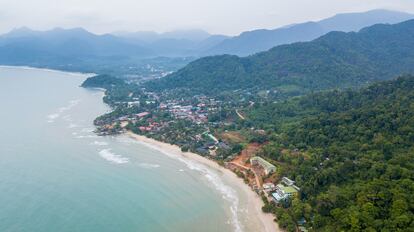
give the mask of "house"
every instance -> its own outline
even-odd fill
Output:
[[[148,132],[152,130],[152,128],[150,127],[141,126],[140,125],[139,130],[143,132]]]
[[[264,191],[266,192],[270,192],[275,190],[276,186],[272,183],[264,183],[262,186]]]
[[[298,190],[297,190],[291,186],[285,186],[281,184],[279,184],[276,186],[276,190],[273,194],[272,192],[272,196],[276,203],[278,203],[287,199],[290,199],[297,196],[298,194]]]
[[[137,117],[141,118],[146,116],[150,114],[149,112],[144,112],[136,114]]]
[[[267,161],[260,157],[255,156],[257,157],[252,157],[250,160],[251,165],[260,165],[264,170],[266,175],[267,175],[276,171],[276,167]]]
[[[283,177],[281,182],[287,186],[291,186],[292,187],[298,191],[300,191],[300,188],[295,185],[295,181],[292,180],[286,177]]]
[[[226,150],[230,150],[232,148],[224,142],[219,142],[218,144],[219,148]]]
[[[138,101],[135,101],[131,102],[127,102],[127,107],[130,108],[136,106],[140,106],[140,102]]]
[[[286,184],[287,186],[291,186],[295,184],[295,181],[292,180],[286,177],[283,177],[282,179],[282,183]]]

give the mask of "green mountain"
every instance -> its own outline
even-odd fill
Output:
[[[87,78],[82,84],[81,87],[88,88],[98,88],[109,89],[113,87],[114,86],[120,86],[125,85],[125,84],[124,80],[108,75],[102,74],[104,75],[98,75],[91,77]]]
[[[147,87],[155,90],[176,89],[185,90],[191,93],[215,94],[225,91],[242,89],[251,91],[268,90],[284,95],[292,96],[325,89],[355,87],[367,84],[374,81],[389,79],[397,75],[414,71],[414,19],[402,23],[391,25],[375,25],[371,27],[365,28],[358,32],[332,32],[313,41],[279,46],[268,51],[244,58],[227,55],[202,58],[191,63],[182,69],[162,79],[147,83]]]
[[[245,32],[239,35],[225,40],[205,52],[209,55],[230,54],[244,56],[267,50],[278,45],[300,42],[310,41],[332,31],[341,31],[345,32],[358,31],[363,28],[376,24],[383,23],[393,24],[402,22],[414,18],[414,15],[402,12],[378,9],[365,12],[355,13],[349,13],[339,14],[332,17],[315,22],[309,22],[291,25],[271,30],[263,29]]]
[[[414,146],[414,76],[404,76],[392,81],[382,82],[357,91],[337,91],[318,93],[281,102],[257,106],[246,114],[250,125],[268,128],[270,142],[265,146],[261,155],[270,159],[278,164],[280,174],[292,177],[301,189],[302,202],[294,202],[288,213],[275,209],[280,218],[289,218],[293,222],[304,216],[315,231],[411,231],[414,226]]]

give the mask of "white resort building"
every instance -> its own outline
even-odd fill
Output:
[[[250,160],[251,165],[260,165],[264,170],[266,175],[267,175],[276,171],[276,167],[267,161],[260,157],[256,156],[257,157],[252,157]]]

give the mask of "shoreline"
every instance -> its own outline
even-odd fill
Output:
[[[97,75],[98,74],[92,73],[88,73],[72,71],[66,71],[57,69],[45,68],[36,67],[30,66],[20,65],[22,66],[8,65],[0,65],[0,68],[12,68],[16,69],[33,70],[39,70],[49,72],[58,73],[62,73],[71,75],[76,76],[84,76],[88,77]]]
[[[243,194],[247,196],[248,200],[248,204],[247,206],[249,210],[248,213],[249,217],[256,217],[260,222],[262,228],[264,232],[282,232],[283,230],[279,228],[277,223],[274,220],[274,215],[267,213],[262,212],[261,208],[264,204],[260,196],[255,193],[249,186],[245,184],[241,178],[237,177],[237,175],[230,170],[225,168],[221,166],[216,162],[212,160],[206,158],[194,153],[188,152],[182,152],[178,146],[166,143],[159,141],[140,135],[135,134],[129,131],[124,133],[129,137],[137,141],[157,149],[165,153],[168,153],[180,156],[204,165],[221,173],[221,177],[234,185],[239,189],[243,191]]]
[[[140,135],[138,135],[128,131],[125,135],[154,149],[157,149],[163,153],[176,155],[203,165],[222,174],[219,178],[223,178],[226,182],[231,183],[230,187],[233,186],[242,191],[248,200],[247,206],[248,210],[248,217],[250,218],[259,219],[254,221],[255,224],[259,224],[263,232],[283,232],[283,230],[279,228],[277,223],[274,220],[274,215],[269,213],[264,213],[261,209],[264,204],[260,196],[255,193],[250,187],[243,182],[243,180],[230,170],[223,167],[214,161],[197,154],[189,152],[182,152],[178,146],[159,141]],[[97,74],[91,73],[73,72],[60,70],[26,66],[0,65],[0,68],[22,69],[31,70],[38,70],[57,73],[63,73],[76,76],[89,77]],[[99,88],[93,88],[97,90],[105,92],[105,89]]]

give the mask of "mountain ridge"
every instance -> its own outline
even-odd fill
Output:
[[[247,57],[239,57],[232,55],[226,55],[207,57],[194,61],[176,72],[162,79],[147,83],[148,87],[156,89],[185,89],[206,94],[212,94],[222,91],[231,91],[239,89],[262,90],[278,91],[282,95],[285,87],[291,88],[289,95],[296,95],[312,91],[335,88],[344,88],[361,86],[374,81],[389,78],[401,74],[414,71],[414,27],[414,19],[405,22],[392,25],[380,24],[365,28],[358,32],[331,32],[310,42],[300,42],[287,45],[281,45],[264,52]]]
[[[241,56],[251,55],[255,53],[267,50],[278,45],[285,44],[310,41],[332,31],[346,31],[344,32],[357,31],[365,27],[380,23],[389,23],[394,24],[414,18],[414,14],[388,10],[379,9],[364,12],[354,13],[343,13],[315,22],[311,21],[278,28],[272,30],[262,29],[244,32],[238,36],[230,38],[215,46],[205,53],[206,55],[229,54]]]

